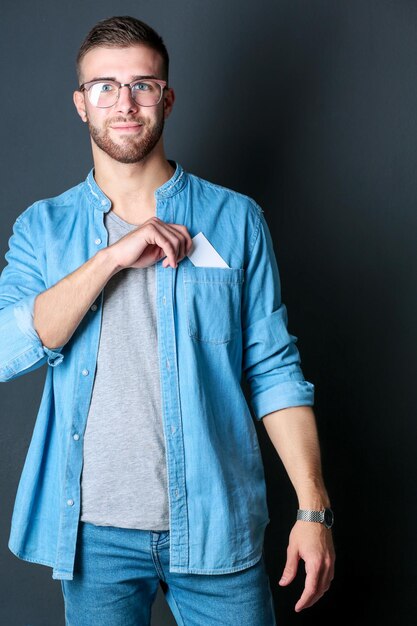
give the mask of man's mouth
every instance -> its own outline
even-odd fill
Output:
[[[138,132],[141,128],[144,125],[140,123],[129,122],[127,123],[121,123],[110,125],[110,127],[118,132]]]

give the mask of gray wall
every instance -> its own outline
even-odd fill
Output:
[[[171,82],[178,98],[165,130],[167,157],[176,159],[189,171],[254,197],[262,205],[272,231],[292,333],[298,336],[305,377],[316,384],[316,407],[326,480],[337,518],[334,534],[338,555],[336,575],[331,591],[316,605],[297,616],[292,609],[302,590],[303,572],[287,590],[276,585],[285,561],[286,542],[296,511],[295,495],[261,423],[257,426],[265,462],[271,521],[266,533],[267,562],[280,625],[321,623],[327,618],[338,620],[343,615],[355,624],[417,624],[415,593],[416,447],[416,260],[417,136],[417,4],[408,0],[248,0],[168,1],[32,2],[20,0],[2,3],[1,72],[1,173],[0,270],[14,219],[34,200],[55,195],[84,179],[91,165],[88,137],[73,108],[71,96],[75,86],[74,55],[84,35],[97,20],[116,14],[131,14],[152,24],[163,36],[171,55]],[[10,626],[59,626],[64,624],[60,585],[49,568],[20,561],[7,548],[13,501],[39,404],[45,373],[43,368],[0,388],[0,623]],[[158,594],[152,624],[174,624],[162,594]]]

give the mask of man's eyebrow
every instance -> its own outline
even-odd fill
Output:
[[[137,76],[133,76],[131,81],[129,82],[132,82],[136,80],[147,79],[158,79],[158,77],[154,75],[135,75]],[[87,82],[100,81],[116,81],[118,82],[115,76],[111,77],[107,76],[108,77],[96,77]]]
[[[155,75],[140,75],[138,76],[133,76],[132,78],[132,82],[133,80],[146,79],[157,79],[159,78]]]

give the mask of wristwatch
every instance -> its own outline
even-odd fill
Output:
[[[329,508],[327,507],[320,511],[310,510],[297,510],[297,520],[307,521],[314,522],[322,523],[325,527],[329,529],[333,526],[334,522],[334,512]]]

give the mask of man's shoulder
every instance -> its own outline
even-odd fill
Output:
[[[74,200],[78,198],[79,194],[82,193],[86,183],[83,181],[73,186],[60,193],[57,195],[37,200],[32,206],[36,205],[41,206],[49,206],[53,207],[64,206],[71,206],[74,204]]]
[[[77,208],[80,195],[83,193],[83,189],[85,185],[85,180],[79,183],[54,196],[47,197],[36,200],[29,206],[17,217],[17,221],[29,222],[33,220],[37,220],[45,214],[55,215],[61,215],[60,209],[64,210],[65,209],[69,210]]]
[[[202,192],[204,195],[216,198],[220,201],[226,200],[232,203],[234,207],[242,207],[242,210],[255,212],[256,214],[263,211],[255,199],[248,195],[234,189],[216,183],[192,173],[188,173],[191,183],[197,190]]]

